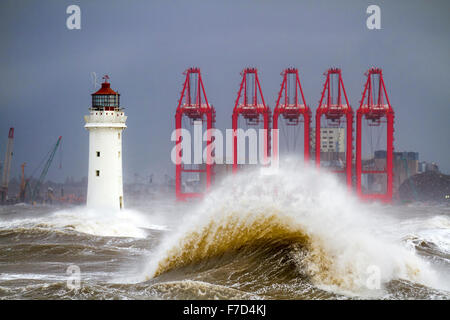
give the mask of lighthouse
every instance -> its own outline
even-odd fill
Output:
[[[84,116],[85,122],[85,127],[89,132],[89,166],[88,179],[87,206],[95,208],[118,209],[124,209],[122,173],[122,135],[123,131],[126,127],[125,123],[127,118],[123,110],[120,106],[120,94],[111,89],[108,76],[105,75],[101,88],[96,92],[92,94],[92,105],[89,109],[89,115]]]

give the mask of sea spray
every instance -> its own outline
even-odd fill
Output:
[[[7,221],[0,222],[0,227],[7,228],[21,227],[22,228],[35,228],[35,227],[51,229],[68,229],[83,233],[99,236],[112,237],[122,237],[145,238],[148,233],[143,229],[167,230],[166,226],[158,224],[152,222],[153,219],[135,210],[130,209],[120,210],[104,210],[89,208],[83,206],[59,210],[40,217],[23,217]]]
[[[368,290],[368,270],[378,267],[381,286],[394,279],[404,279],[433,286],[436,281],[434,274],[426,262],[416,256],[414,252],[384,238],[376,232],[377,224],[376,214],[370,210],[370,206],[362,204],[347,191],[338,181],[334,175],[325,174],[309,168],[296,167],[281,169],[275,174],[263,174],[257,170],[246,172],[227,178],[210,193],[203,201],[186,213],[184,221],[180,222],[179,228],[167,234],[158,249],[154,251],[144,274],[146,280],[175,269],[219,256],[242,247],[268,243],[275,240],[282,241],[305,248],[307,253],[297,257],[299,272],[305,273],[314,285],[329,290],[359,294]]]

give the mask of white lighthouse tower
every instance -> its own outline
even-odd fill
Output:
[[[123,193],[122,170],[122,133],[126,126],[125,122],[127,117],[120,105],[120,94],[111,89],[108,81],[109,77],[106,74],[103,78],[102,87],[96,92],[92,94],[92,105],[90,109],[90,114],[84,117],[86,123],[85,127],[89,132],[89,167],[88,180],[87,203],[88,207],[115,209],[124,209]]]

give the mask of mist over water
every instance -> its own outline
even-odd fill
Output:
[[[145,299],[319,299],[364,298],[400,299],[409,298],[450,298],[450,208],[444,204],[383,205],[375,203],[362,203],[346,190],[334,176],[308,168],[288,166],[276,172],[255,170],[228,177],[219,183],[209,195],[199,202],[176,203],[173,199],[153,201],[118,212],[97,211],[83,207],[70,208],[32,207],[25,205],[0,207],[0,298],[6,298]],[[66,287],[68,265],[78,265],[81,271],[81,288],[77,292]]]

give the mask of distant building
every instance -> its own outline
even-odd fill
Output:
[[[394,166],[393,164],[394,172],[394,192],[398,191],[400,186],[404,181],[412,176],[416,175],[419,171],[419,156],[418,152],[394,152]]]
[[[393,157],[393,189],[395,194],[403,182],[410,177],[418,173],[419,173],[419,156],[418,152],[394,152]],[[364,170],[385,170],[386,166],[386,156],[387,154],[385,150],[379,150],[374,152],[374,159],[363,160],[363,166]],[[387,178],[385,174],[367,174],[367,178],[365,180],[366,188],[374,192],[385,193],[386,181]]]
[[[320,139],[321,157],[321,161],[327,162],[338,161],[345,161],[346,141],[346,129],[338,127],[325,127],[321,129]],[[311,128],[310,141],[310,152],[313,157],[315,153],[315,141],[316,137],[315,128]]]
[[[437,164],[433,162],[431,163],[423,161],[424,162],[419,162],[419,170],[418,168],[419,173],[431,172],[435,172],[439,173],[440,172]]]

